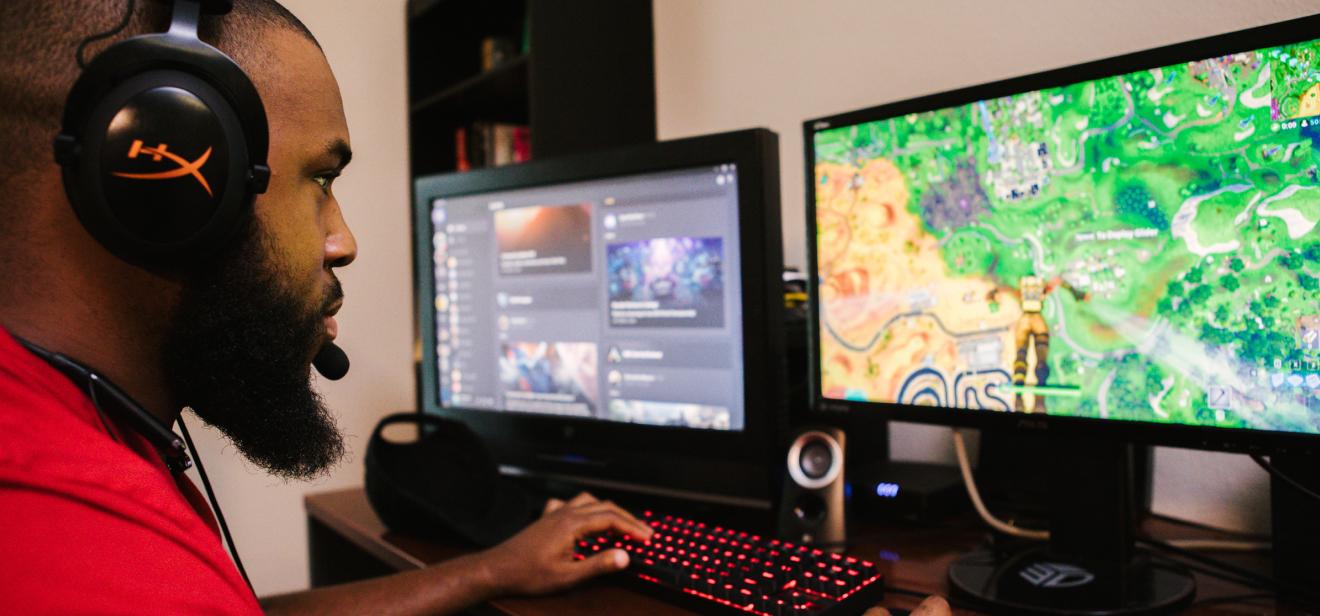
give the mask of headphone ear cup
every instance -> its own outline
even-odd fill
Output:
[[[55,138],[55,158],[62,168],[65,190],[78,218],[93,237],[121,259],[142,265],[187,263],[209,258],[234,235],[256,196],[266,190],[270,172],[266,163],[269,125],[257,90],[243,70],[223,53],[188,34],[186,26],[167,33],[137,36],[115,44],[95,57],[75,83],[66,101],[61,134]],[[176,10],[175,23],[188,19]]]
[[[240,123],[224,97],[205,81],[181,71],[161,70],[138,74],[108,91],[91,110],[81,131],[82,138],[77,156],[63,167],[65,186],[77,216],[92,235],[115,254],[132,262],[171,258],[190,260],[213,253],[228,237],[251,197],[246,188],[248,154]]]

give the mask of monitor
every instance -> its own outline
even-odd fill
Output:
[[[781,269],[776,138],[770,131],[755,130],[645,145],[590,155],[417,179],[415,187],[415,244],[418,329],[422,351],[419,403],[423,411],[461,418],[486,439],[501,463],[514,472],[666,490],[765,506],[771,494],[764,467],[785,409],[776,384],[782,384],[782,301],[777,281]]]
[[[1320,175],[1320,16],[1302,19],[805,122],[812,317],[812,408],[829,416],[878,415],[889,419],[1037,432],[1056,444],[1051,490],[1060,493],[1052,549],[1128,564],[1131,522],[1114,503],[1131,497],[1127,479],[1102,466],[1127,464],[1124,454],[1105,443],[1141,442],[1248,452],[1310,452],[1320,440]],[[952,575],[955,588],[977,587],[1012,609],[1043,609],[1038,591],[1005,588],[1031,576],[986,569],[982,577]],[[1178,580],[1127,577],[1127,588],[1177,587]],[[1126,598],[1150,608],[1187,590]],[[1112,514],[1113,528],[1085,510]],[[1074,594],[1064,603],[1090,601]]]

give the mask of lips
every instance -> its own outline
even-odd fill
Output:
[[[335,339],[337,335],[338,329],[337,321],[334,317],[342,306],[342,300],[332,305],[325,313],[323,319],[327,337],[331,340]]]

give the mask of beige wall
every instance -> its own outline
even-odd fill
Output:
[[[1301,16],[1320,10],[1317,0],[850,0],[655,0],[658,131],[662,139],[759,126],[779,132],[786,263],[805,265],[802,120]],[[1240,529],[1268,527],[1268,503],[1259,497],[1268,489],[1264,474],[1245,457],[1160,448],[1157,453],[1156,509]],[[899,458],[953,460],[947,429],[901,424],[892,433],[893,452]]]
[[[662,139],[754,126],[767,126],[781,134],[786,254],[790,264],[804,264],[800,123],[803,119],[1301,15],[1320,9],[1319,2],[1296,0],[1112,0],[1105,2],[1033,0],[896,2],[892,0],[655,0],[658,126]],[[336,183],[336,191],[359,241],[360,259],[341,274],[348,298],[340,317],[342,342],[355,367],[344,381],[321,386],[347,435],[351,456],[330,478],[312,483],[284,483],[246,464],[211,431],[201,431],[199,446],[259,594],[306,588],[308,580],[302,497],[308,492],[360,484],[364,445],[376,420],[390,411],[412,408],[411,319],[403,0],[283,0],[319,37],[341,84],[356,156],[347,174]],[[1239,457],[1161,449],[1159,461],[1160,508],[1236,526],[1260,526],[1263,509],[1248,496],[1265,488],[1260,473]],[[904,458],[948,458],[947,434],[938,428],[905,426],[895,431],[895,452]],[[1212,477],[1228,477],[1229,489],[1213,486]]]

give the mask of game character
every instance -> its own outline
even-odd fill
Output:
[[[1043,386],[1047,384],[1050,370],[1048,365],[1049,327],[1041,313],[1045,298],[1060,287],[1067,289],[1078,301],[1086,300],[1086,295],[1061,278],[1055,277],[1047,281],[1037,276],[1032,275],[1022,277],[1017,288],[998,287],[987,293],[987,300],[996,302],[999,292],[1006,292],[1018,298],[1023,312],[1014,329],[1016,355],[1013,365],[1013,385],[1024,386],[1028,364],[1028,344],[1034,344],[1036,386]],[[1031,412],[1046,413],[1044,396],[1036,395]],[[1019,391],[1014,396],[1014,411],[1025,412],[1022,395]]]

